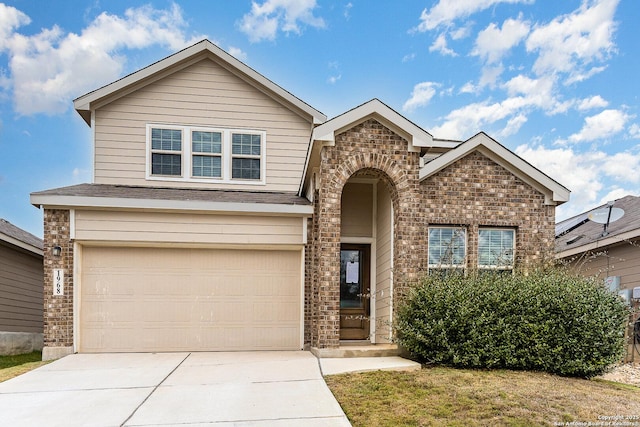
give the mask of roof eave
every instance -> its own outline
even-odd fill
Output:
[[[40,256],[44,255],[43,249],[37,247],[8,235],[0,232],[0,241],[5,242],[22,249],[33,253]]]
[[[313,215],[313,207],[309,205],[281,204],[273,203],[251,203],[187,200],[144,199],[134,198],[112,197],[73,196],[65,195],[41,194],[33,193],[30,198],[31,204],[37,207],[58,208],[91,208],[114,209],[141,209],[175,211],[203,211],[220,213],[224,212],[250,214],[273,214],[278,215],[309,216]]]
[[[561,259],[565,258],[589,251],[592,251],[596,249],[603,248],[640,237],[640,229],[635,229],[627,232],[618,234],[603,238],[556,253],[556,259]]]

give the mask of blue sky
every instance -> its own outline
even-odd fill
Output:
[[[467,139],[482,130],[572,190],[572,200],[558,209],[558,220],[627,194],[640,195],[640,50],[637,46],[640,4],[635,0],[432,0],[392,2],[372,0],[138,1],[46,1],[18,0],[0,5],[0,217],[42,237],[42,212],[29,204],[29,192],[92,181],[91,131],[72,108],[72,100],[206,37],[331,118],[372,98],[378,98],[438,138]]]

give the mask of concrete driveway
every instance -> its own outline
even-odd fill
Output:
[[[349,422],[322,378],[317,359],[308,352],[290,352],[169,353],[147,354],[74,354],[0,384],[0,412],[3,425],[18,426],[138,426],[161,425],[270,426],[350,426]]]

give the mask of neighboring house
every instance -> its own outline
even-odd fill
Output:
[[[43,348],[43,241],[35,236],[17,227],[4,219],[0,219],[0,355],[7,355],[27,353]]]
[[[46,299],[45,358],[59,357],[71,352],[314,349],[318,353],[338,348],[347,340],[377,344],[390,342],[394,307],[407,288],[430,268],[487,269],[525,268],[553,257],[555,207],[569,199],[568,190],[482,132],[465,142],[437,139],[378,100],[372,100],[331,119],[206,40],[73,101],[75,108],[94,132],[94,182],[33,193],[30,201],[44,210]],[[57,258],[50,250],[56,245],[62,249]]]
[[[565,264],[586,276],[595,276],[601,278],[604,286],[619,294],[631,305],[638,308],[640,295],[640,197],[629,195],[575,216],[556,224],[556,258]],[[609,207],[624,211],[622,217],[606,225]],[[633,324],[638,318],[638,313],[631,318]],[[629,350],[627,355],[632,355],[633,351]],[[637,348],[640,352],[640,341]],[[636,329],[640,329],[640,324]]]

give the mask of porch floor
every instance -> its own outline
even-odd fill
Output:
[[[341,341],[339,348],[319,348],[313,347],[309,350],[318,358],[338,358],[389,357],[399,356],[400,352],[396,344],[372,344],[367,341]]]

